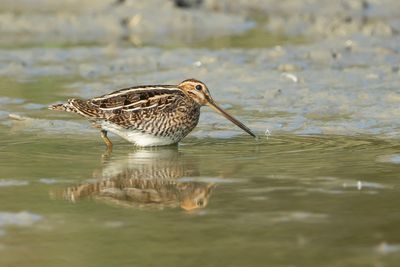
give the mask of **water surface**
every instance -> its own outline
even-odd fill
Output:
[[[262,24],[246,32],[249,21],[233,16],[225,20],[224,27],[216,29],[220,17],[200,16],[199,25],[207,23],[207,28],[199,27],[201,38],[184,34],[192,28],[173,29],[168,22],[161,35],[155,28],[136,27],[146,32],[128,31],[128,43],[122,40],[120,34],[94,38],[79,27],[70,29],[72,34],[79,29],[78,39],[69,44],[70,36],[56,30],[18,40],[14,35],[25,23],[15,24],[10,15],[9,33],[0,51],[0,266],[295,266],[397,266],[400,260],[399,197],[400,144],[399,139],[399,41],[397,35],[368,37],[357,35],[318,40],[303,36],[268,33]],[[192,76],[208,84],[214,100],[260,135],[257,141],[220,116],[204,107],[199,125],[179,146],[140,150],[111,134],[115,149],[112,154],[107,153],[97,130],[83,119],[71,114],[53,112],[46,109],[47,105],[74,97],[90,98],[127,86],[146,84],[175,84]],[[122,24],[104,9],[108,16],[97,15],[103,23],[84,23],[88,30],[112,23]],[[31,30],[41,30],[39,26],[55,18],[41,14],[33,19],[40,22]],[[310,28],[296,24],[296,15],[291,24],[297,31]],[[161,25],[150,10],[151,25]],[[62,23],[53,25],[55,30],[63,28],[64,17],[58,16]],[[317,23],[314,30],[327,31]],[[58,32],[62,38],[54,40],[54,32]],[[23,22],[33,18],[19,16]],[[160,47],[135,47],[150,44]],[[287,16],[281,24],[287,25]]]
[[[0,190],[1,196],[0,211],[8,211],[0,220],[0,265],[5,266],[117,266],[162,264],[166,266],[186,265],[223,266],[311,266],[392,266],[399,260],[398,199],[398,172],[400,168],[395,159],[400,147],[398,142],[384,141],[372,137],[314,136],[281,135],[262,137],[258,142],[244,135],[233,138],[187,138],[181,145],[154,149],[136,149],[121,140],[117,141],[112,155],[106,155],[99,136],[43,135],[31,132],[13,133],[3,126],[0,131]],[[126,194],[121,197],[121,191],[105,190],[100,194],[95,188],[96,182],[156,179],[171,184],[160,191],[173,196],[164,201],[153,197],[153,201],[139,200]],[[188,211],[182,208],[181,199],[200,201],[201,205]],[[71,199],[71,191],[80,194]],[[142,193],[151,191],[142,186]],[[91,190],[83,192],[85,186]]]

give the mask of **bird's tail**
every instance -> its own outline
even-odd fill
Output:
[[[76,99],[70,99],[66,102],[68,103],[56,104],[52,105],[47,108],[51,110],[62,111],[63,111],[76,113],[82,116],[93,119],[100,119],[104,118],[105,115],[103,111],[96,106],[95,106],[88,101],[84,100]]]

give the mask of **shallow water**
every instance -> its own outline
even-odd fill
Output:
[[[168,266],[184,265],[275,266],[396,266],[400,253],[399,231],[397,226],[400,216],[397,211],[399,158],[400,142],[377,135],[318,135],[318,122],[326,128],[338,122],[358,127],[357,121],[350,116],[304,112],[280,112],[273,109],[281,103],[270,102],[270,107],[255,111],[264,104],[254,97],[262,88],[255,87],[253,93],[237,99],[225,85],[211,92],[229,111],[257,132],[259,139],[255,140],[227,121],[205,108],[198,127],[178,146],[154,149],[137,149],[115,136],[110,136],[115,143],[114,151],[111,155],[106,153],[98,132],[86,121],[73,115],[48,111],[46,105],[74,96],[95,96],[107,91],[108,78],[100,76],[87,80],[81,78],[45,76],[16,81],[11,78],[2,78],[0,105],[0,266],[69,266],[152,265],[156,262]],[[297,131],[302,116],[309,116],[309,120],[300,127],[313,134],[303,135]],[[298,106],[302,110],[307,103],[299,100]],[[396,124],[391,124],[389,129],[396,129]],[[316,101],[312,106],[324,105]],[[242,52],[235,52],[239,58]],[[251,106],[243,107],[244,102]]]
[[[122,73],[122,82],[105,69],[89,68],[76,76],[69,66],[84,53],[91,63],[97,49],[73,49],[69,51],[51,51],[47,59],[36,55],[29,64],[36,66],[33,70],[28,68],[18,70],[20,80],[7,76],[1,78],[0,119],[0,266],[113,266],[162,264],[166,266],[186,265],[225,266],[397,266],[400,253],[398,200],[400,144],[396,136],[396,98],[390,85],[383,91],[373,90],[378,84],[370,83],[363,88],[364,98],[360,100],[347,91],[346,85],[365,82],[352,74],[344,81],[337,82],[335,92],[321,90],[332,81],[332,70],[319,80],[312,79],[320,70],[300,72],[311,81],[291,84],[273,69],[267,78],[258,76],[249,80],[243,77],[228,80],[231,74],[224,72],[223,84],[212,71],[216,66],[206,68],[214,87],[210,89],[216,100],[258,134],[260,140],[255,140],[221,117],[204,107],[199,125],[179,146],[154,149],[137,149],[115,136],[110,136],[116,145],[111,155],[105,153],[98,131],[78,116],[48,111],[46,105],[75,96],[90,97],[115,89],[132,79],[129,73]],[[256,51],[233,50],[227,51],[203,52],[217,58],[227,58],[227,66],[233,66],[254,56]],[[156,49],[142,49],[151,57],[157,54],[177,60],[177,67],[182,61],[179,56],[201,53],[197,50],[161,52]],[[150,68],[141,80],[159,79],[174,80],[175,72]],[[275,86],[289,86],[276,96],[261,83],[269,77]],[[56,69],[63,55],[71,58],[60,69],[64,77],[46,74],[47,69]],[[36,60],[55,65],[41,70]],[[387,74],[386,79],[393,84],[399,76]],[[242,93],[247,84],[255,84],[247,94]],[[318,135],[326,130],[337,134]],[[359,121],[360,117],[368,117],[367,121]],[[192,64],[197,55],[187,61]],[[369,134],[356,135],[363,130]]]
[[[41,5],[6,0],[0,10],[0,19],[3,23],[0,56],[0,266],[346,266],[398,266],[400,251],[398,199],[400,161],[399,106],[400,59],[398,1],[339,1],[238,1],[234,6],[228,1],[206,1],[204,9],[180,10],[173,8],[171,2],[147,1],[140,5],[133,1],[90,1],[83,5],[80,0],[61,5],[54,1],[43,0]],[[256,141],[231,123],[207,108],[203,108],[199,125],[179,146],[147,149],[138,149],[113,135],[114,152],[107,153],[96,129],[83,119],[70,114],[53,112],[46,109],[48,105],[74,97],[89,98],[128,86],[144,84],[175,84],[191,76],[204,81],[217,102],[260,136]]]
[[[80,137],[69,135],[43,135],[33,132],[12,133],[3,126],[0,131],[0,169],[1,211],[8,211],[0,216],[0,266],[113,266],[162,264],[166,266],[186,265],[223,266],[310,266],[395,266],[399,259],[398,196],[398,172],[400,168],[396,159],[400,146],[398,142],[379,140],[373,137],[315,136],[262,136],[257,142],[245,135],[232,138],[200,138],[188,137],[181,145],[154,149],[136,149],[122,141],[117,141],[113,153],[108,156],[97,134]],[[173,186],[163,188],[165,194],[177,197],[154,198],[149,203],[102,188],[83,189],[105,180],[133,180],[158,179]],[[185,199],[201,206],[187,211],[181,207]],[[149,194],[145,186],[137,189]]]

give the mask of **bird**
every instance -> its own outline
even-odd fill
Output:
[[[213,99],[206,85],[201,81],[194,79],[187,79],[176,85],[144,85],[125,88],[101,96],[86,100],[74,98],[69,100],[65,103],[50,105],[48,109],[76,113],[91,121],[95,127],[101,129],[101,136],[106,145],[108,150],[112,150],[113,145],[106,133],[111,132],[117,135],[139,147],[171,145],[177,143],[190,133],[198,124],[201,106],[208,106],[235,124],[254,138],[257,137],[249,128],[219,107]]]

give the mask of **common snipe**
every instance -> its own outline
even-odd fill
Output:
[[[119,90],[102,96],[87,100],[73,99],[69,99],[67,103],[52,105],[48,109],[78,113],[92,121],[96,127],[101,128],[101,135],[110,151],[112,147],[112,143],[107,136],[107,131],[114,133],[131,142],[138,146],[156,146],[167,145],[179,142],[183,138],[192,131],[197,124],[199,119],[201,106],[207,105],[231,121],[252,136],[256,137],[254,133],[247,127],[222,109],[214,102],[205,84],[195,79],[189,79],[182,82],[178,85],[155,85],[137,86]]]

